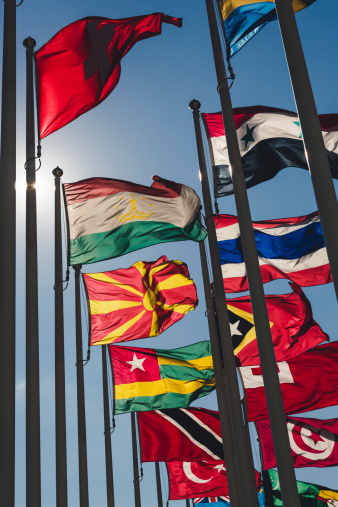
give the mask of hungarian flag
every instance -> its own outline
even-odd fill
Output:
[[[246,185],[249,188],[273,178],[281,170],[288,167],[296,167],[308,170],[299,118],[296,113],[285,110],[262,106],[234,108],[234,117]],[[229,166],[229,159],[222,114],[218,113],[203,114],[207,134],[210,140],[215,176],[215,192],[219,197],[233,194],[233,186]],[[338,178],[338,114],[319,114],[319,120],[333,178]],[[270,7],[274,4],[269,2]]]
[[[210,343],[209,341],[203,341],[184,347],[170,350],[137,348],[112,345],[110,347],[113,371],[114,397],[114,413],[119,414],[136,411],[158,410],[170,408],[187,407],[194,400],[208,394],[215,389],[215,384]]]
[[[298,418],[287,417],[287,426],[294,467],[329,467],[338,465],[338,419],[323,420],[311,418]],[[263,458],[263,469],[266,470],[276,467],[276,460],[274,452],[271,430],[269,419],[255,422],[259,436]]]
[[[40,132],[41,139],[61,128],[82,114],[98,105],[113,91],[119,81],[121,70],[120,61],[138,41],[161,34],[162,23],[168,23],[179,27],[183,24],[181,19],[174,18],[161,13],[156,13],[149,15],[115,20],[94,16],[84,18],[74,22],[62,29],[50,40],[36,52]]]
[[[201,206],[200,200],[194,190],[188,186],[153,176],[154,183],[149,187],[125,181],[105,178],[92,178],[73,183],[63,185],[67,211],[68,235],[68,261],[70,265],[86,264],[114,258],[145,247],[166,242],[190,240],[197,241],[203,241],[206,236],[206,231],[201,225],[198,217]]]
[[[162,462],[173,461],[224,460],[221,431],[218,412],[200,408],[191,407],[186,409],[182,408],[142,412],[138,412],[139,429],[141,445],[142,462],[158,461]]]
[[[292,358],[325,341],[329,341],[329,337],[314,320],[310,303],[299,286],[295,284],[290,284],[294,292],[283,295],[265,295],[276,361],[282,361]],[[234,351],[238,365],[243,366],[260,364],[255,328],[250,297],[245,296],[237,299],[227,299],[227,305]]]
[[[180,261],[169,261],[165,255],[154,262],[137,261],[131,268],[100,273],[82,274],[86,288],[90,325],[90,345],[98,345],[120,342],[156,336],[181,319],[190,311],[195,309],[198,303],[195,283],[190,279],[187,265]]]
[[[331,282],[332,278],[319,215],[315,213],[298,217],[252,222],[259,261],[260,269],[263,283],[282,278],[291,280],[301,286],[308,286],[324,284]],[[248,290],[248,282],[241,241],[238,218],[232,215],[220,215],[215,217],[215,225],[225,290],[227,292],[238,292]]]
[[[338,491],[314,484],[298,481],[296,481],[301,507],[338,507]],[[278,472],[274,470],[269,470],[269,474],[271,483],[273,499],[275,507],[283,507],[283,503],[281,497],[281,493]]]
[[[169,478],[169,500],[177,500],[207,496],[220,496],[224,497],[229,495],[225,465],[224,461],[215,462],[206,460],[189,462],[183,461],[171,461],[167,463]],[[256,476],[257,490],[259,490],[260,480],[259,473],[255,471]]]
[[[269,22],[276,19],[276,12],[273,0],[220,0],[220,4],[224,23],[226,37],[227,51],[227,57],[230,58],[235,54],[255,35]],[[294,12],[302,10],[311,5],[316,0],[292,0]]]
[[[321,345],[305,352],[298,356],[287,361],[277,363],[278,373],[284,406],[286,414],[310,411],[338,404],[338,341],[328,344]],[[268,415],[261,366],[245,366],[239,368],[244,386],[247,403],[248,421],[267,419]]]

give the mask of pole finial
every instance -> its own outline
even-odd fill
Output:
[[[29,37],[25,39],[24,38],[23,45],[26,49],[30,48],[34,48],[36,45],[36,41],[32,38],[29,35]]]
[[[73,267],[74,271],[81,271],[82,267],[82,265],[74,265]]]
[[[56,177],[61,177],[63,174],[63,170],[57,166],[52,172],[53,176]]]
[[[194,99],[189,103],[189,108],[192,110],[199,110],[201,106],[201,104],[198,100]]]

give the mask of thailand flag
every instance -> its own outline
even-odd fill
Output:
[[[296,283],[300,286],[308,286],[324,284],[332,281],[329,263],[318,213],[317,212],[299,217],[269,220],[252,223],[256,242],[257,250],[263,283],[282,278],[288,279]],[[215,216],[215,224],[225,289],[226,292],[238,292],[248,290],[248,282],[241,242],[238,217],[230,215]]]

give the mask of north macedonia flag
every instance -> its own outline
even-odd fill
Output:
[[[164,255],[155,262],[148,262],[138,261],[131,268],[100,273],[82,274],[86,288],[89,314],[90,318],[90,345],[100,345],[128,341],[143,338],[156,336],[182,318],[188,312],[195,309],[198,303],[196,288],[193,280],[189,278],[189,272],[186,264],[180,261],[170,261]]]

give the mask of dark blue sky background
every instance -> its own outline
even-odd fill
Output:
[[[17,327],[16,506],[25,506],[25,176],[25,51],[21,42],[28,36],[35,37],[38,49],[64,26],[85,16],[94,15],[117,19],[160,11],[176,17],[183,17],[183,28],[164,25],[162,35],[137,44],[122,62],[121,81],[111,96],[101,105],[42,141],[42,167],[37,174],[39,256],[40,344],[42,479],[42,506],[55,507],[54,346],[54,187],[53,168],[58,165],[64,170],[63,182],[71,182],[94,176],[119,178],[150,186],[153,173],[191,186],[201,195],[193,124],[188,105],[192,98],[200,99],[203,112],[214,112],[220,109],[204,0],[176,0],[74,1],[25,0],[17,10],[18,97],[17,170],[18,209],[17,218]],[[236,79],[231,92],[234,107],[263,105],[296,110],[277,21],[269,25],[232,59]],[[337,112],[337,67],[336,63],[338,6],[336,0],[318,0],[311,7],[297,15],[298,22],[319,114]],[[95,272],[128,267],[138,260],[153,261],[162,255],[187,262],[198,289],[200,305],[180,322],[156,338],[130,343],[140,347],[174,348],[206,339],[208,334],[197,243],[183,242],[151,247],[119,258],[83,268],[83,272]],[[291,168],[283,171],[275,179],[248,190],[253,220],[303,215],[317,210],[309,172]],[[106,506],[102,395],[101,350],[92,347],[92,359],[85,369],[90,505]],[[74,297],[74,275],[71,269],[71,281],[65,293],[65,343],[69,506],[79,506],[78,483]],[[116,417],[117,426],[112,438],[116,502],[117,507],[130,507],[134,503],[131,455],[130,418],[128,414]],[[305,292],[312,304],[315,318],[333,340],[337,339],[337,309],[333,286],[307,287]],[[337,468],[325,469],[296,469],[298,479],[338,489]],[[142,505],[157,506],[154,464],[145,464],[141,487]],[[266,293],[285,293],[290,291],[286,280],[265,285]],[[233,197],[219,199],[220,212],[236,214]],[[307,415],[325,418],[337,417],[337,406]],[[216,409],[215,394],[199,400],[195,405]],[[83,342],[86,349],[87,327],[83,306]],[[182,507],[185,502],[176,502],[177,507]],[[255,449],[255,464],[259,465]]]

